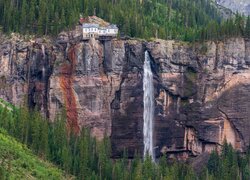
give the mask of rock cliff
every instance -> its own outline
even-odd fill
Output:
[[[230,9],[234,12],[236,13],[237,12],[242,13],[240,14],[250,15],[250,4],[249,0],[216,0],[216,1],[218,4]]]
[[[77,133],[81,127],[89,127],[94,136],[102,138],[105,133],[111,137],[112,149],[114,158],[119,157],[123,152],[125,147],[128,151],[128,156],[132,158],[135,152],[143,153],[143,71],[144,53],[147,49],[152,60],[151,65],[154,75],[155,116],[154,137],[156,156],[166,152],[176,157],[185,158],[198,155],[204,152],[209,152],[214,149],[219,149],[224,140],[232,143],[233,147],[244,152],[250,141],[250,68],[250,40],[241,38],[215,42],[195,43],[191,44],[183,42],[158,40],[148,42],[141,40],[121,40],[101,41],[95,40],[85,41],[77,40],[77,34],[67,33],[62,33],[56,40],[44,39],[27,40],[23,37],[13,36],[9,37],[1,36],[0,41],[0,97],[12,103],[19,105],[26,101],[30,108],[38,108],[47,117],[53,120],[60,109],[65,108],[69,126]]]

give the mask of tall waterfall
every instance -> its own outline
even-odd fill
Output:
[[[153,140],[154,120],[154,93],[153,78],[153,74],[151,69],[149,53],[146,50],[145,54],[144,69],[143,83],[144,99],[143,98],[144,104],[144,111],[143,115],[144,123],[143,127],[144,141],[144,159],[148,153],[149,156],[151,156],[152,160],[155,161],[154,148]]]
[[[43,83],[45,79],[45,64],[44,66],[46,57],[45,50],[45,46],[43,45],[41,46],[43,57],[43,61],[42,74],[42,79]]]

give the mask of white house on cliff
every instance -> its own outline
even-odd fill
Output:
[[[99,24],[91,23],[84,23],[82,24],[83,34],[83,39],[88,39],[93,38],[97,39],[101,37],[116,37],[118,33],[118,27],[116,25],[112,24],[105,27],[106,26],[100,26]]]

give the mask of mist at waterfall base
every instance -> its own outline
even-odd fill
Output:
[[[153,74],[151,69],[149,53],[146,50],[145,54],[144,69],[143,81],[143,85],[144,97],[143,96],[144,108],[143,117],[144,121],[143,125],[144,145],[144,160],[148,154],[151,157],[153,162],[155,162],[155,158],[154,147],[153,139],[154,121],[154,93],[153,78]]]

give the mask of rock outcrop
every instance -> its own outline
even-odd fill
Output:
[[[250,4],[249,0],[216,0],[216,1],[218,4],[230,9],[234,12],[236,13],[237,12],[242,13],[240,14],[250,15]]]
[[[152,60],[151,64],[154,75],[155,117],[154,138],[156,155],[159,156],[163,153],[168,153],[178,158],[184,159],[190,156],[194,156],[220,148],[224,140],[231,143],[236,150],[245,151],[250,141],[250,94],[250,40],[239,38],[216,42],[197,43],[191,44],[183,42],[159,40],[148,42],[140,40],[126,40],[98,41],[94,40],[82,41],[78,38],[79,34],[65,33],[60,35],[56,41],[46,39],[26,40],[21,37],[14,36],[10,37],[1,36],[0,47],[0,97],[14,104],[19,105],[26,101],[30,108],[38,108],[43,115],[53,120],[58,112],[65,108],[69,126],[73,127],[75,132],[79,132],[80,127],[89,127],[93,135],[100,139],[106,134],[111,137],[113,156],[115,158],[123,154],[124,148],[128,150],[128,156],[133,157],[136,152],[142,154],[143,148],[143,67],[145,49],[149,52]]]

